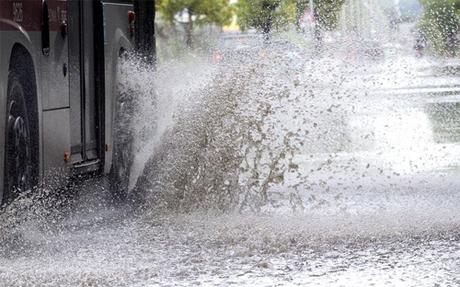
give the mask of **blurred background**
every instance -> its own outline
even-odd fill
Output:
[[[339,41],[345,38],[356,37],[369,42],[385,39],[397,41],[397,35],[404,34],[406,44],[408,36],[416,53],[452,57],[458,55],[459,31],[460,1],[456,0],[367,0],[363,1],[353,0],[204,0],[197,1],[189,0],[157,0],[156,5],[156,25],[158,56],[160,60],[174,57],[191,49],[196,53],[208,49],[214,45],[222,35],[261,32],[267,34],[279,34],[299,36],[297,32],[304,36],[306,42]]]

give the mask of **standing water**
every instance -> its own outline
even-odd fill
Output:
[[[130,181],[133,193],[142,198],[141,206],[135,211],[114,208],[105,201],[106,187],[104,180],[95,179],[77,186],[78,194],[66,208],[50,215],[45,203],[27,211],[32,204],[20,200],[3,213],[0,248],[0,286],[122,286],[231,285],[262,286],[285,285],[318,286],[450,286],[459,285],[459,204],[460,120],[456,95],[451,88],[459,86],[458,75],[437,75],[447,67],[442,61],[415,59],[402,47],[394,54],[383,57],[361,57],[337,44],[329,43],[319,53],[306,45],[275,38],[271,43],[255,43],[250,49],[228,53],[218,65],[206,57],[190,57],[164,63],[155,71],[143,68],[136,60],[126,60],[120,70],[120,88],[136,94],[136,112],[131,120],[136,154]]]

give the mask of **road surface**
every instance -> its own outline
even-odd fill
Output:
[[[460,87],[459,66],[448,61],[426,58],[418,59],[404,52],[382,59],[337,58],[335,53],[327,51],[314,55],[289,43],[279,43],[272,47],[261,48],[249,55],[239,53],[217,65],[206,59],[193,59],[160,67],[156,75],[149,71],[138,71],[125,81],[139,89],[141,106],[134,128],[138,135],[136,164],[131,181],[144,196],[141,207],[112,206],[106,178],[94,178],[69,187],[70,197],[59,196],[61,190],[46,190],[32,199],[20,199],[0,214],[0,286],[366,286],[460,286],[460,180],[459,174],[460,152]]]

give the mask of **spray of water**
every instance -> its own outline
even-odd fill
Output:
[[[456,181],[441,184],[448,173],[439,171],[457,166],[459,150],[456,144],[440,145],[434,140],[432,119],[426,109],[430,106],[416,93],[402,98],[396,89],[421,80],[417,77],[425,63],[406,55],[403,48],[397,56],[381,57],[342,57],[344,52],[354,53],[339,42],[325,45],[320,54],[310,46],[275,39],[271,44],[262,45],[246,53],[232,53],[223,62],[215,66],[205,57],[163,64],[155,73],[145,70],[125,78],[127,85],[141,85],[140,108],[135,121],[137,154],[132,183],[137,193],[145,194],[147,205],[154,209],[163,208],[180,212],[204,211],[281,214],[326,214],[340,217],[351,215],[373,215],[390,220],[399,212],[410,210],[413,217],[432,219],[435,213],[439,222],[450,222],[456,207],[442,202],[456,202]]]
[[[439,256],[454,253],[459,219],[459,181],[455,175],[460,157],[458,142],[459,118],[455,102],[444,94],[427,96],[418,90],[428,82],[447,87],[458,84],[456,77],[436,78],[431,70],[435,63],[417,60],[402,53],[390,58],[344,57],[349,51],[341,45],[326,44],[319,53],[309,45],[274,39],[272,43],[229,54],[217,65],[208,57],[189,57],[163,63],[154,71],[129,58],[121,65],[120,90],[133,94],[135,108],[128,121],[134,134],[135,159],[131,177],[132,191],[144,197],[143,209],[135,217],[104,205],[103,195],[108,193],[103,181],[93,181],[78,187],[85,195],[75,203],[62,202],[45,192],[34,198],[22,197],[1,214],[0,241],[0,282],[8,286],[20,286],[35,281],[37,285],[136,286],[206,283],[212,285],[226,285],[230,281],[248,285],[260,284],[260,277],[270,278],[268,284],[294,279],[300,285],[319,280],[318,284],[331,285],[361,279],[364,269],[367,283],[388,282],[399,277],[414,283],[421,274],[444,272],[443,282],[454,282],[450,257],[439,263]],[[73,210],[55,213],[61,205]],[[391,274],[386,267],[399,265]]]

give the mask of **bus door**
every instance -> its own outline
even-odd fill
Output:
[[[92,167],[92,169],[101,169],[103,162],[102,140],[103,114],[103,88],[104,70],[103,43],[102,10],[101,1],[69,0],[68,5],[69,63],[70,98],[71,128],[71,155],[72,163],[77,167]]]

